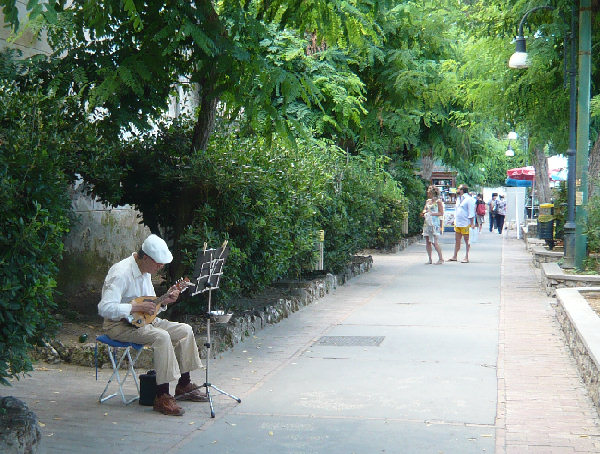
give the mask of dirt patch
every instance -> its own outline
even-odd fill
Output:
[[[591,308],[595,311],[598,316],[600,316],[600,292],[581,292],[581,293],[587,301]]]
[[[103,334],[102,326],[103,320],[99,317],[94,320],[64,321],[62,322],[61,327],[56,337],[59,340],[65,345],[71,345],[80,343],[80,337],[83,343],[90,342],[94,342],[97,335]]]

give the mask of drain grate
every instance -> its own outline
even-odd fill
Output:
[[[385,337],[383,336],[322,336],[314,345],[329,346],[379,346]]]

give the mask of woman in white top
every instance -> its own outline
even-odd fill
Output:
[[[438,243],[438,239],[441,233],[441,224],[444,214],[444,203],[439,199],[440,191],[436,186],[430,185],[427,191],[428,198],[421,214],[424,218],[423,235],[426,241],[426,248],[429,260],[426,264],[432,264],[432,244],[438,255],[438,261],[434,264],[439,265],[444,263],[441,249]]]

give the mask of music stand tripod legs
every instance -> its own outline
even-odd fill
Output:
[[[206,242],[203,249],[198,251],[194,274],[197,280],[197,285],[196,290],[193,295],[201,293],[208,292],[208,310],[206,314],[207,324],[207,341],[204,345],[207,351],[205,374],[205,382],[201,387],[206,388],[206,393],[210,404],[211,418],[215,418],[214,408],[211,393],[211,388],[222,394],[227,396],[241,403],[241,399],[219,388],[211,383],[209,379],[209,368],[211,352],[211,317],[216,314],[211,313],[211,303],[212,291],[218,289],[220,278],[223,273],[223,265],[229,253],[226,240],[221,247],[217,249],[207,249]]]
[[[235,400],[239,403],[241,403],[241,399],[225,391],[210,383],[209,378],[209,366],[211,351],[211,297],[212,289],[209,288],[208,293],[209,293],[208,300],[208,311],[206,315],[207,323],[207,341],[204,345],[207,349],[206,365],[205,372],[205,383],[201,386],[206,388],[206,393],[209,401],[211,414],[211,418],[215,418],[215,415],[212,397],[209,389],[212,388],[218,392]]]

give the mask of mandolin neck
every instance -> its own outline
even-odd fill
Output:
[[[167,298],[168,296],[168,292],[157,298],[153,301],[156,305],[156,311],[158,312],[163,303]]]

